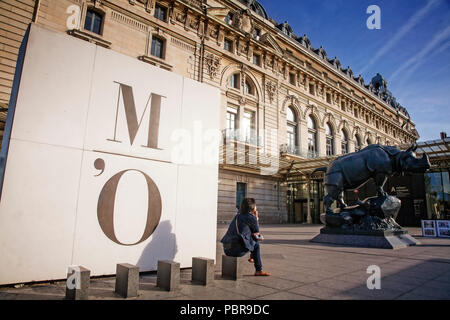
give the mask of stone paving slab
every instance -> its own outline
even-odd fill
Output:
[[[320,286],[316,283],[311,283],[289,290],[289,292],[302,295],[305,296],[324,300],[329,299],[334,295],[338,294],[342,290],[338,290],[328,287],[324,287]]]
[[[217,251],[214,284],[207,287],[191,284],[191,269],[180,270],[180,288],[173,292],[168,292],[156,287],[156,272],[140,274],[139,296],[128,300],[302,300],[328,299],[335,300],[372,300],[376,299],[391,300],[396,299],[405,300],[416,299],[423,300],[450,299],[450,239],[422,238],[420,228],[408,228],[409,233],[419,239],[420,245],[397,250],[381,249],[357,248],[334,245],[312,243],[308,241],[319,233],[322,226],[316,225],[264,225],[260,228],[265,238],[261,245],[263,269],[271,273],[272,277],[253,277],[254,269],[250,263],[245,267],[243,279],[236,281],[221,279],[221,257],[224,252],[219,241],[226,231],[227,225],[218,225],[217,234]],[[65,295],[65,280],[51,283],[29,284],[0,288],[0,300],[62,300]],[[115,276],[91,279],[89,299],[96,300],[124,300],[114,292]],[[367,266],[378,265],[381,271],[381,290],[368,290],[367,285]]]
[[[272,294],[265,296],[259,298],[259,300],[319,300],[319,299],[307,296],[305,296],[297,294],[290,292],[282,291],[274,294]]]

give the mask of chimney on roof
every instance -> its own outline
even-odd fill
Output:
[[[447,133],[445,132],[440,132],[440,136],[442,140],[443,139],[447,138]]]

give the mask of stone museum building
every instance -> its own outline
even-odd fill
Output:
[[[338,58],[327,54],[323,47],[316,48],[301,30],[293,30],[287,22],[273,20],[257,0],[1,0],[0,5],[0,128],[2,134],[8,106],[19,46],[30,22],[129,56],[140,61],[221,89],[221,111],[220,120],[223,138],[218,189],[218,222],[230,221],[241,199],[246,196],[255,198],[259,208],[261,221],[265,223],[319,223],[323,194],[323,177],[320,173],[309,175],[316,168],[325,166],[337,156],[355,151],[374,143],[402,146],[416,142],[419,136],[405,107],[400,105],[388,88],[388,84],[381,74],[375,74],[372,79],[363,79],[361,75],[354,74],[350,66],[342,65]],[[418,209],[426,213],[426,203]],[[311,39],[317,44],[321,39]],[[78,61],[67,61],[69,65]],[[267,167],[275,167],[271,172]]]

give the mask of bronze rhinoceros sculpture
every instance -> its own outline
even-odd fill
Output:
[[[382,196],[386,195],[383,188],[387,178],[395,173],[402,173],[407,172],[416,173],[420,173],[424,172],[430,168],[430,164],[428,156],[425,153],[422,158],[418,158],[414,155],[418,145],[411,146],[408,150],[402,151],[395,147],[376,144],[372,144],[357,152],[344,155],[339,157],[330,163],[328,167],[318,168],[313,173],[317,171],[322,171],[326,172],[324,182],[327,194],[324,198],[324,204],[326,208],[326,213],[333,213],[331,206],[334,201],[338,201],[338,204],[341,209],[347,207],[343,200],[343,190],[355,189],[366,183],[370,178],[374,179],[377,189],[378,196]]]

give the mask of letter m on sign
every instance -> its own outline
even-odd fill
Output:
[[[122,142],[117,140],[117,131],[118,117],[121,98],[124,106],[127,126],[131,146],[133,144],[148,108],[150,105],[150,114],[148,126],[147,143],[144,147],[158,149],[159,125],[162,99],[166,97],[157,94],[151,93],[149,95],[143,112],[139,119],[138,118],[133,92],[133,88],[131,86],[117,82],[114,82],[119,85],[116,112],[114,132],[114,138],[107,140],[117,142]]]

